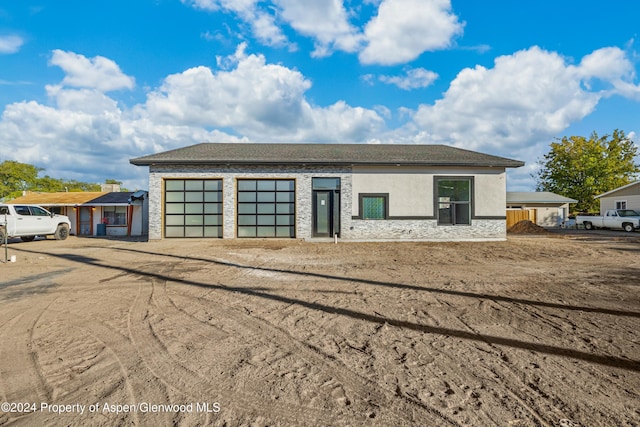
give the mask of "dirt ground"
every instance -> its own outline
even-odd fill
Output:
[[[513,235],[504,243],[313,243],[279,240],[174,240],[139,242],[92,238],[9,243],[8,253],[18,261],[0,265],[0,425],[235,425],[526,426],[640,426],[640,235],[619,233],[615,235]]]

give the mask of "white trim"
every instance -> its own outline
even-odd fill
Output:
[[[637,184],[640,184],[640,181],[636,181],[634,182],[621,187],[615,189],[605,193],[595,196],[595,198],[599,198],[604,197],[611,194],[622,190],[628,188]]]

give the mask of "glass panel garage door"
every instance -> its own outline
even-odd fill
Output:
[[[211,237],[222,238],[222,180],[218,179],[167,179],[165,183],[165,207],[164,211],[165,237]]]
[[[256,180],[243,179],[237,181],[238,188],[237,211],[238,237],[282,237],[295,238],[295,180],[268,180],[264,179]]]

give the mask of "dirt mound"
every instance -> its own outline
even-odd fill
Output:
[[[544,228],[535,224],[529,220],[523,220],[515,224],[507,230],[508,233],[517,234],[544,234],[549,233]]]

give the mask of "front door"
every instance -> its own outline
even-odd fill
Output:
[[[92,235],[92,209],[89,207],[80,207],[79,210],[78,233],[78,235]]]
[[[315,190],[313,200],[314,204],[313,227],[313,237],[332,237],[339,234],[339,226],[340,222],[339,211],[340,200],[338,191],[324,190]]]
[[[312,180],[312,204],[313,216],[312,232],[313,237],[330,237],[339,236],[340,232],[340,178],[332,177],[314,177]]]

